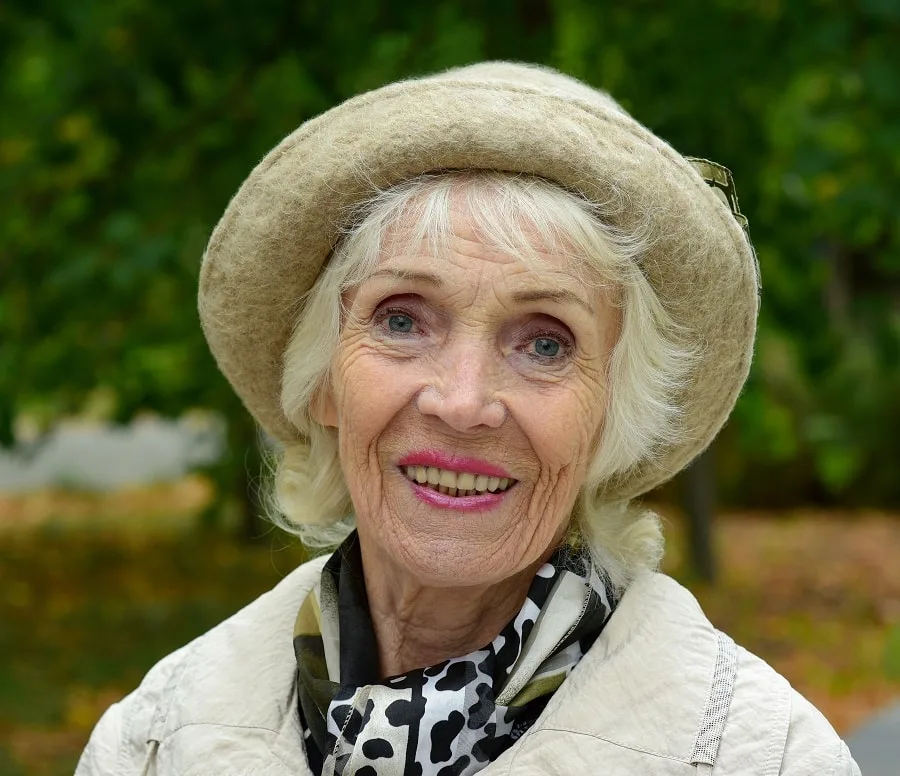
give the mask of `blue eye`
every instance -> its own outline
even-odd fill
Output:
[[[403,314],[393,314],[388,317],[388,327],[389,331],[397,333],[411,333],[414,323],[410,316]]]
[[[561,346],[559,342],[553,339],[545,337],[540,337],[533,340],[533,352],[540,357],[551,358],[558,356],[561,350]]]

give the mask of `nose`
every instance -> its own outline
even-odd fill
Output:
[[[496,396],[496,362],[487,349],[470,342],[461,342],[452,348],[448,348],[436,366],[434,379],[417,395],[417,407],[422,414],[437,417],[456,431],[463,432],[472,430],[481,426],[496,428],[502,424],[506,416],[506,407]]]

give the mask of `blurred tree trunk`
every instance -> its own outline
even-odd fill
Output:
[[[229,419],[228,441],[234,461],[230,494],[238,510],[238,534],[243,541],[254,542],[262,540],[266,532],[266,525],[263,518],[262,487],[262,460],[259,433],[255,423],[247,412],[243,412]]]
[[[261,442],[255,423],[243,407],[237,404],[236,399],[226,416],[227,429],[224,449],[220,460],[201,471],[212,480],[215,491],[213,500],[200,516],[201,525],[211,530],[233,529],[240,539],[251,542],[260,541],[267,532],[267,525],[263,518],[262,487],[263,480]]]
[[[692,571],[704,582],[714,582],[716,578],[716,567],[712,536],[712,525],[715,506],[715,473],[713,447],[710,447],[694,461],[683,473],[681,485],[681,501],[687,518],[689,555]]]

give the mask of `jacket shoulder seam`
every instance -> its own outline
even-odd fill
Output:
[[[793,704],[790,686],[784,678],[777,674],[776,675],[780,681],[777,700],[778,705],[774,710],[771,728],[773,732],[766,750],[763,768],[762,776],[778,776],[781,772],[787,739],[792,722],[791,717]]]
[[[148,733],[148,740],[160,741],[165,737],[162,733],[167,723],[172,704],[172,694],[179,683],[188,663],[195,653],[196,646],[192,644],[187,646],[184,654],[172,671],[160,695],[160,700],[153,715]]]
[[[269,726],[248,724],[246,725],[217,722],[195,721],[188,721],[180,724],[168,731],[164,738],[167,738],[184,729],[194,727],[210,727],[239,730],[258,730],[278,735],[279,731]]]
[[[598,734],[584,731],[578,731],[560,727],[542,726],[534,732],[534,736],[545,731],[563,733],[595,739],[619,748],[653,756],[662,759],[687,765],[692,765],[689,760],[666,753],[655,751],[651,749],[625,744],[621,742],[613,740]]]
[[[738,654],[735,642],[723,632],[716,630],[717,650],[713,673],[708,691],[705,707],[691,757],[691,762],[695,764],[705,764],[711,766],[715,764],[729,713],[738,671]]]

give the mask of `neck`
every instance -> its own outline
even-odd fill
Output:
[[[365,544],[361,546],[368,601],[379,653],[381,678],[402,674],[414,669],[426,667],[454,657],[466,655],[490,643],[521,608],[533,578],[543,559],[514,576],[491,585],[460,587],[431,587],[413,578],[381,553],[367,551]]]

